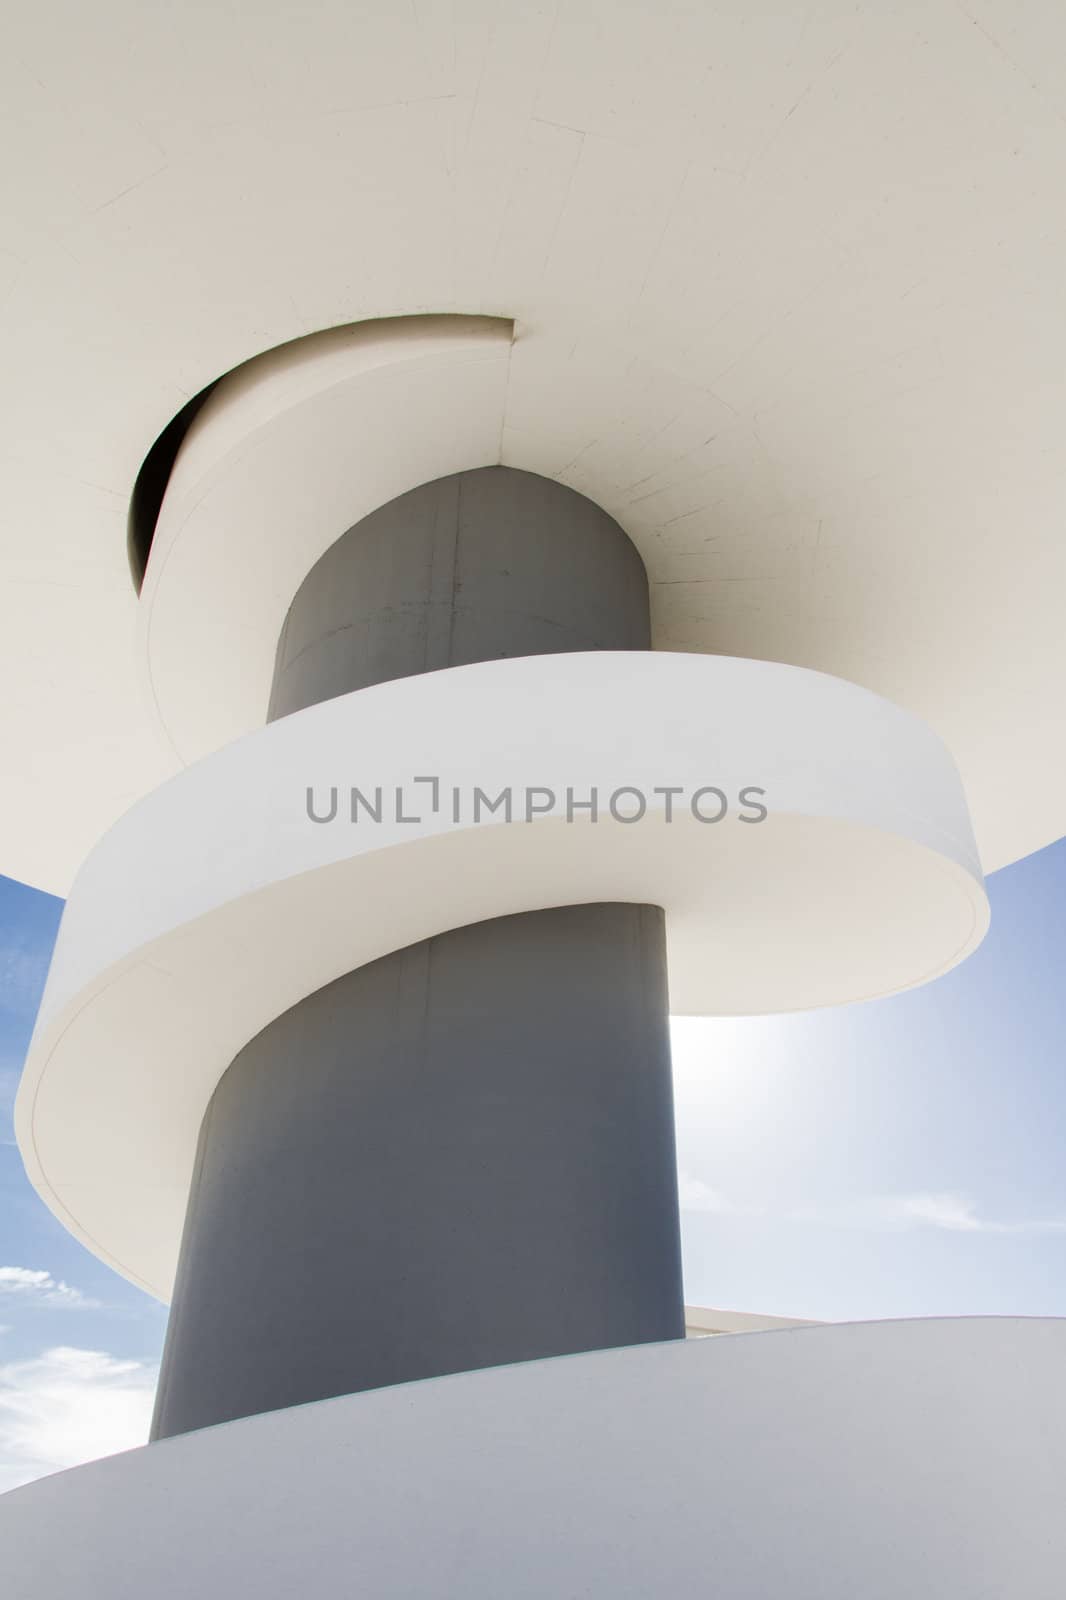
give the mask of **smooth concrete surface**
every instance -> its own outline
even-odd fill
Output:
[[[422,484],[500,463],[500,428],[513,346],[514,326],[508,318],[427,314],[383,318],[321,331],[255,357],[217,383],[177,454],[158,518],[138,615],[138,664],[166,743],[185,765],[263,724],[266,717],[279,641],[291,602],[317,562],[354,526]],[[208,572],[216,574],[211,595],[190,625],[189,595],[199,591]],[[198,643],[195,669],[187,658],[191,625]],[[216,667],[222,672],[211,695],[203,692]]]
[[[129,651],[137,608],[122,555],[129,492],[150,443],[193,394],[258,354],[337,323],[483,308],[516,321],[481,428],[468,427],[485,391],[462,353],[426,376],[401,360],[371,372],[321,475],[315,439],[333,429],[327,401],[287,442],[276,521],[212,479],[184,524],[146,599],[160,624],[169,586],[168,685],[195,691],[179,748],[185,761],[261,724],[277,630],[304,570],[288,581],[291,541],[348,474],[372,496],[316,530],[326,543],[371,507],[450,470],[498,462],[556,477],[591,497],[626,527],[650,569],[656,648],[790,661],[852,680],[903,705],[936,728],[958,760],[990,871],[1066,833],[1061,439],[1066,435],[1064,23],[1060,0],[965,0],[965,4],[700,4],[684,0],[588,0],[562,9],[515,0],[459,7],[329,1],[268,8],[269,25],[249,26],[249,8],[55,0],[11,7],[0,76],[10,149],[0,210],[0,338],[6,382],[0,484],[0,681],[19,688],[0,699],[0,871],[63,895],[96,838],[171,772]]]
[[[684,1327],[662,911],[645,905],[587,905],[541,911],[461,928],[361,968],[289,1010],[243,1050],[216,1089],[204,1121],[160,1379],[155,1437],[342,1393],[544,1356],[683,1337]]]
[[[791,1328],[821,1325],[817,1320],[791,1318],[705,1307],[685,1306],[686,1337],[699,1338],[717,1335],[777,1331]]]
[[[619,526],[588,499],[546,477],[502,467],[486,467],[427,483],[374,512],[338,540],[315,565],[292,600],[279,641],[268,716],[271,720],[340,694],[417,673],[497,659],[567,652],[646,649],[650,644],[648,585],[641,557]]]
[[[519,658],[439,671],[367,688],[283,718],[190,769],[131,810],[89,857],[67,903],[15,1112],[21,1151],[37,1191],[87,1246],[152,1293],[169,1298],[200,1123],[215,1086],[238,1052],[280,1013],[351,969],[458,925],[568,903],[624,901],[665,907],[672,1012],[743,1016],[866,999],[930,980],[969,954],[987,929],[988,909],[958,773],[939,738],[910,714],[849,683],[779,664],[644,650]],[[716,825],[692,818],[691,795],[709,783],[735,794],[749,782],[766,787],[767,821],[749,826],[735,807]],[[617,822],[601,802],[625,784],[649,795],[641,823]],[[382,821],[350,823],[348,787],[382,786]],[[473,822],[471,798],[476,786],[516,795],[510,822],[500,810]],[[543,784],[556,794],[556,808],[525,822],[524,791]],[[582,799],[598,788],[602,814],[566,822],[566,788]],[[308,820],[306,788],[326,810],[336,787],[339,815],[327,826]],[[410,783],[416,774],[440,776],[442,804],[434,814],[430,786]],[[403,788],[417,824],[396,820],[394,789]],[[663,785],[681,786],[668,824]],[[464,796],[460,822],[452,821],[451,788]]]
[[[201,1129],[153,1427],[156,1437],[323,1397],[511,1361],[684,1336],[679,1224],[673,1129],[664,915],[656,905],[566,905],[454,929],[354,971],[280,1017],[242,1051],[217,1088]],[[589,500],[541,476],[491,466],[429,483],[350,528],[315,566],[292,601],[278,646],[270,712],[273,719],[395,679],[487,660],[649,646],[648,588],[642,561],[623,531]],[[285,1296],[276,1293],[278,1259],[291,1263]],[[373,921],[377,906],[364,901],[356,915]]]
[[[757,1600],[1061,1600],[1066,1559],[1062,1490],[1066,1467],[1066,1321],[981,1318],[825,1326],[613,1351],[435,1380],[274,1413],[186,1436],[45,1479],[0,1498],[0,1542],[6,1591],[20,1600],[204,1600],[372,1597],[378,1600],[644,1600],[678,1596]]]

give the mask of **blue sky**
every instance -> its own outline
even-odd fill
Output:
[[[1066,1314],[1066,987],[1063,982],[1066,840],[990,877],[992,929],[976,955],[939,982],[896,998],[830,1012],[734,1023],[674,1023],[677,1115],[683,1199],[686,1281],[689,1300],[827,1319],[974,1313]]]
[[[928,988],[889,1001],[784,1019],[674,1022],[674,1055],[687,1300],[692,1304],[829,1319],[977,1313],[1066,1314],[1066,1073],[1066,985],[1061,982],[1066,896],[1066,840],[989,879],[994,921],[984,945],[964,966]],[[61,902],[0,877],[0,1489],[143,1439],[165,1324],[165,1310],[108,1270],[69,1236],[37,1197],[24,1176],[11,1125],[12,1104],[62,907]]]
[[[0,876],[0,1491],[77,1461],[144,1441],[166,1311],[100,1263],[70,1236],[40,1200],[25,1177],[11,1124],[13,1103],[63,903]]]

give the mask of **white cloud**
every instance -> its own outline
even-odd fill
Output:
[[[0,1060],[0,1118],[3,1122],[5,1135],[8,1131],[22,1064],[21,1057],[17,1059],[5,1054]],[[15,1140],[5,1137],[0,1142],[6,1145],[14,1146]]]
[[[48,949],[31,948],[25,940],[15,940],[0,947],[0,1008],[17,1014],[29,1012],[37,1005],[49,959]]]
[[[719,1191],[683,1170],[678,1173],[679,1202],[681,1210],[701,1212],[727,1216],[749,1215],[753,1214],[750,1209],[730,1200]]]
[[[1007,1235],[1046,1234],[1066,1232],[1066,1219],[1026,1219],[1010,1222],[983,1217],[970,1197],[956,1191],[934,1192],[907,1193],[883,1197],[872,1203],[873,1210],[889,1225],[922,1226],[953,1232]]]
[[[0,1492],[62,1469],[143,1444],[147,1436],[158,1369],[134,1360],[120,1360],[106,1353],[59,1346],[30,1359],[0,1365]]]
[[[770,1220],[874,1231],[929,1228],[947,1232],[1007,1236],[1066,1234],[1066,1218],[1025,1219],[1006,1221],[982,1216],[972,1198],[958,1191],[920,1191],[848,1198],[835,1205],[793,1209],[739,1203],[686,1172],[679,1173],[680,1210],[729,1217],[763,1217]]]
[[[39,1305],[83,1309],[96,1309],[100,1304],[45,1270],[3,1265],[0,1269],[0,1296],[16,1298]]]

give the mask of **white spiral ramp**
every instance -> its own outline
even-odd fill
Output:
[[[968,956],[986,932],[989,910],[963,785],[946,745],[912,712],[839,677],[775,662],[653,649],[517,657],[427,672],[342,694],[260,727],[271,656],[291,594],[343,526],[416,482],[491,461],[512,325],[491,319],[413,319],[321,337],[264,359],[220,386],[188,438],[168,488],[142,598],[140,648],[155,719],[184,769],[138,802],[95,845],[71,890],[19,1096],[16,1123],[29,1175],[63,1223],[106,1262],[161,1299],[171,1296],[201,1124],[213,1093],[236,1055],[278,1017],[340,976],[440,933],[515,913],[613,900],[664,908],[673,1012],[743,1016],[860,1002],[928,982]],[[892,1468],[920,1447],[942,1479],[974,1430],[960,1417],[959,1352],[983,1371],[1017,1338],[1048,1362],[1063,1336],[1055,1325],[973,1324],[900,1330],[819,1328],[663,1345],[500,1368],[295,1407],[202,1431],[30,1487],[8,1500],[10,1569],[34,1600],[69,1590],[74,1562],[86,1593],[333,1593],[350,1585],[383,1596],[531,1593],[647,1594],[714,1569],[737,1600],[774,1591],[850,1595],[868,1560],[888,1427]],[[921,1544],[908,1594],[941,1593],[944,1573],[976,1570],[952,1528],[930,1544],[928,1501],[905,1499],[891,1514],[898,1537]],[[421,454],[390,440],[389,390],[427,420]],[[851,1506],[849,1534],[827,1562],[820,1551]],[[441,432],[442,396],[459,386],[454,426]],[[316,481],[316,518],[298,515],[307,480]],[[914,1379],[949,1344],[951,1370]],[[755,1536],[766,1516],[777,1520],[769,1555]],[[867,1486],[851,1470],[858,1456],[877,1461]],[[66,1536],[49,1549],[43,1531],[57,1515]],[[530,1578],[522,1550],[549,1550]],[[806,1490],[832,1481],[833,1509]],[[992,1492],[982,1476],[968,1497],[976,1507]]]
[[[946,749],[921,722],[868,692],[824,675],[769,663],[661,652],[603,652],[512,659],[441,671],[359,690],[282,719],[198,762],[141,802],[103,838],[80,872],[68,902],[17,1106],[19,1136],[33,1182],[68,1227],[115,1268],[158,1296],[169,1296],[200,1125],[213,1089],[239,1050],[287,1008],[347,971],[435,934],[484,919],[552,906],[616,899],[666,908],[672,1011],[710,1016],[778,1012],[864,1000],[924,983],[962,960],[983,937],[989,914],[961,785]],[[511,821],[500,808],[473,818],[473,792],[512,793]],[[350,805],[350,788],[382,801],[380,822]],[[758,789],[766,819],[744,821],[739,795]],[[339,813],[328,824],[311,818],[326,813],[334,790]],[[593,823],[586,804],[596,790],[599,815]]]

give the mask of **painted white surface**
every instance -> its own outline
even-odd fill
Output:
[[[5,1580],[18,1600],[169,1600],[361,1595],[400,1600],[582,1600],[690,1594],[732,1600],[1005,1600],[1060,1600],[1066,1568],[1066,1522],[1061,1515],[1066,1456],[1066,1322],[1046,1320],[970,1319],[826,1326],[621,1350],[434,1380],[316,1404],[220,1426],[57,1475],[0,1497]]]
[[[798,1319],[701,1307],[686,1306],[684,1312],[686,1337],[695,1338],[713,1335],[776,1331],[799,1327],[820,1325],[812,1319]]]
[[[7,150],[0,210],[0,674],[0,870],[61,891],[104,826],[172,769],[129,663],[138,619],[122,548],[129,490],[148,445],[193,392],[259,352],[317,328],[424,311],[515,317],[498,459],[562,479],[601,503],[649,553],[659,647],[793,661],[845,676],[903,704],[935,726],[959,761],[989,870],[1060,835],[1066,819],[1061,441],[1066,433],[1066,209],[1066,11],[1052,0],[854,6],[853,2],[695,5],[689,0],[567,0],[559,7],[495,0],[474,8],[321,0],[315,6],[159,7],[132,0],[57,0],[12,11],[0,63]],[[388,415],[413,452],[436,447],[395,395]]]
[[[278,641],[292,597],[316,561],[356,521],[410,488],[449,474],[498,462],[513,331],[510,323],[495,318],[417,317],[357,325],[260,358],[218,387],[198,415],[178,457],[161,510],[142,595],[139,661],[157,717],[178,760],[185,764],[264,724]]]
[[[771,663],[655,652],[597,652],[493,661],[380,684],[282,718],[187,769],[132,809],[102,840],[81,870],[66,908],[17,1104],[17,1134],[31,1180],[69,1229],[117,1269],[164,1298],[170,1290],[198,1131],[211,1092],[239,1049],[289,1006],[347,971],[428,936],[489,917],[565,904],[619,899],[665,907],[672,1011],[682,1014],[758,1014],[869,999],[932,979],[965,957],[983,937],[989,914],[958,773],[937,737],[909,714],[846,682]],[[731,811],[717,824],[694,820],[688,799],[709,784],[730,796]],[[383,791],[382,821],[350,821],[345,801],[350,787]],[[641,822],[612,820],[608,797],[633,785],[648,799]],[[515,794],[511,823],[500,810],[471,823],[473,788]],[[742,823],[734,799],[749,784],[765,789],[766,821]],[[554,791],[560,809],[526,823],[523,796],[530,785]],[[599,789],[600,821],[565,819],[566,788],[579,800]],[[321,814],[335,785],[340,814],[327,825],[308,820],[307,788]],[[440,809],[412,779],[421,774],[440,779]],[[684,791],[668,824],[662,785]],[[452,822],[451,791],[465,796],[459,824]],[[403,823],[387,803],[404,789]],[[721,802],[704,796],[703,814],[717,816]]]

